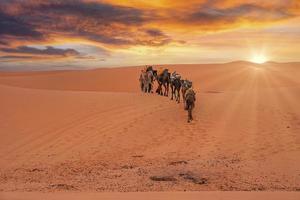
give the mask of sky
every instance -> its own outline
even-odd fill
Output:
[[[242,60],[257,62],[273,61],[278,62],[300,62],[300,0],[294,0],[176,0],[0,0],[0,69],[12,70],[25,69],[80,69],[100,67],[109,67],[168,64],[221,63]]]

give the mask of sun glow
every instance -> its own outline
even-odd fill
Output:
[[[268,60],[266,56],[262,54],[256,54],[258,55],[254,55],[251,60],[251,61],[255,63],[260,64],[264,63]]]

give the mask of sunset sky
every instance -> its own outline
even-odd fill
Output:
[[[278,62],[293,62],[300,61],[300,0],[204,0],[65,0],[0,0],[0,69],[61,69],[141,65],[150,64],[197,63],[220,63],[241,60],[260,62],[271,60]]]

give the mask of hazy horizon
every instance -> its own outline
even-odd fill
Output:
[[[89,70],[104,69],[125,68],[139,67],[150,66],[156,67],[163,66],[180,66],[199,65],[197,66],[206,65],[227,65],[233,63],[233,64],[238,63],[242,63],[241,67],[244,64],[249,64],[255,66],[266,66],[272,64],[280,64],[284,65],[287,64],[291,64],[300,65],[300,62],[283,62],[267,61],[263,63],[257,63],[249,61],[243,60],[236,60],[234,61],[225,62],[213,63],[176,63],[154,64],[149,64],[125,66],[108,66],[82,67],[75,66],[71,67],[58,66],[56,67],[51,65],[47,67],[46,66],[40,67],[33,67],[29,66],[23,67],[8,67],[10,68],[0,66],[0,72],[37,72],[58,71],[64,71]]]

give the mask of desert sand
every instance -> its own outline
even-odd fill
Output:
[[[140,92],[138,79],[141,67],[133,67],[76,71],[34,72],[0,72],[0,192],[81,192],[198,191],[300,191],[300,63],[267,63],[259,65],[245,62],[234,62],[225,64],[189,65],[166,65],[171,71],[176,70],[185,78],[192,80],[197,94],[197,98],[193,123],[187,123],[187,115],[182,103],[178,104],[166,97]]]
[[[153,200],[159,200],[172,199],[176,200],[180,199],[197,200],[201,199],[214,200],[238,200],[242,199],[249,200],[257,200],[259,199],[264,200],[268,199],[277,200],[299,200],[299,192],[241,192],[207,191],[200,192],[125,192],[99,192],[95,193],[83,192],[57,192],[53,193],[35,192],[7,192],[0,194],[1,200],[41,200],[39,199],[48,200],[63,200],[67,199],[78,200],[84,199],[95,200],[114,200],[118,199],[131,200],[138,200],[142,199]]]

